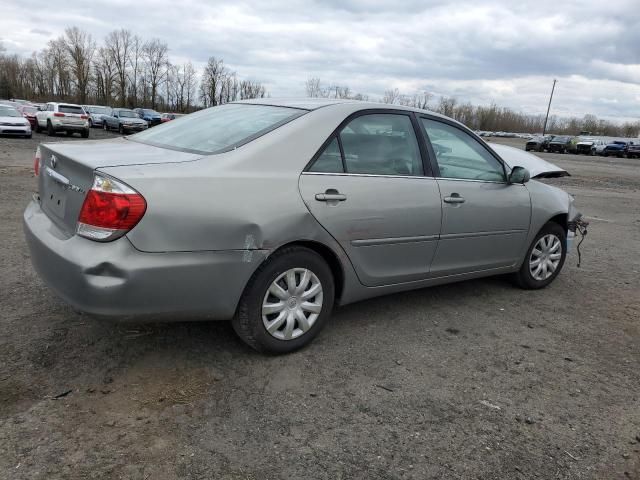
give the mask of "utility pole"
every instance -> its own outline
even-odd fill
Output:
[[[555,86],[557,81],[558,80],[554,79],[551,93],[545,119],[543,130],[543,136],[545,136],[548,119],[551,104],[554,92]]]

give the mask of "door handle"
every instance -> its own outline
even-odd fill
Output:
[[[318,201],[325,201],[323,202],[332,201],[345,201],[347,197],[343,194],[335,193],[319,193],[315,195],[315,199]]]
[[[442,200],[446,203],[455,204],[460,204],[465,202],[465,198],[456,193],[452,193],[451,196],[447,196]]]
[[[343,194],[332,188],[329,188],[326,192],[322,193],[316,193],[316,199],[320,202],[344,202],[347,198],[347,196]]]

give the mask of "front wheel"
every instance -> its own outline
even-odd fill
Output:
[[[558,224],[553,222],[548,222],[540,231],[534,239],[528,250],[524,261],[520,269],[515,275],[515,281],[521,288],[528,289],[538,289],[543,288],[550,284],[560,272],[565,261],[566,255],[566,234],[564,229]]]
[[[273,254],[257,270],[247,285],[240,301],[236,315],[232,322],[233,328],[243,341],[258,351],[277,354],[295,351],[312,341],[327,321],[333,308],[334,298],[334,280],[331,270],[322,257],[312,250],[301,247],[287,247]]]

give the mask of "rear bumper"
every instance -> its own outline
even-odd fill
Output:
[[[204,252],[147,253],[136,250],[126,236],[109,243],[99,243],[76,236],[65,235],[45,214],[36,200],[32,200],[24,212],[24,228],[33,266],[44,282],[64,300],[78,310],[96,315],[143,317],[168,314],[178,317],[200,316],[226,320],[233,316],[244,287],[257,267],[267,257],[267,252],[260,250],[239,250]]]

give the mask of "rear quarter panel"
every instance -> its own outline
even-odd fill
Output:
[[[313,111],[231,152],[206,156],[196,161],[174,164],[116,167],[105,168],[103,171],[123,180],[141,193],[147,201],[147,211],[141,222],[127,235],[137,249],[148,252],[247,249],[261,249],[272,250],[292,241],[325,239],[326,233],[309,212],[300,195],[298,181],[300,174],[313,155],[344,117],[353,111],[353,106],[340,105]]]

